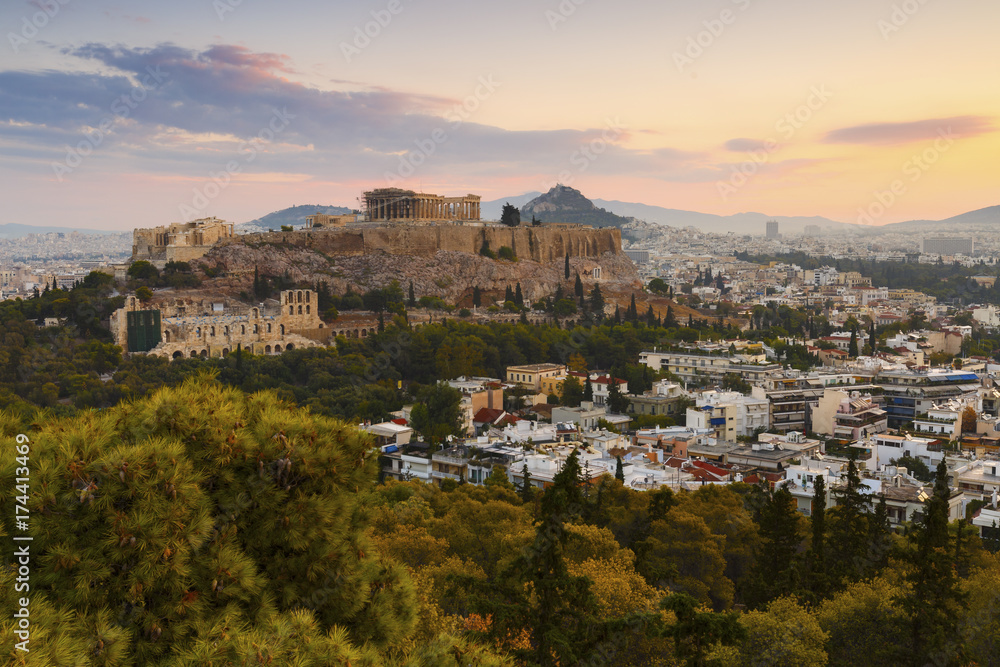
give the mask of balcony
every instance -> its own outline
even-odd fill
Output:
[[[456,481],[462,481],[462,476],[460,475],[437,470],[432,470],[432,477],[435,479],[450,479]]]

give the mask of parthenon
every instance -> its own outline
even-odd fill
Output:
[[[423,220],[476,221],[480,220],[480,196],[470,194],[460,197],[448,197],[394,188],[382,188],[364,192],[364,196],[367,219],[371,221],[400,221],[409,220],[416,221]]]

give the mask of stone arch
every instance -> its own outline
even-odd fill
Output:
[[[271,333],[272,329],[272,325],[271,323],[267,323],[266,327],[266,331],[267,333]]]
[[[292,302],[292,296],[291,292],[286,292],[285,295],[285,303],[288,304]]]
[[[361,336],[362,338],[366,337],[368,333],[366,329],[362,329],[361,332]]]
[[[253,308],[252,311],[252,317],[256,319],[257,318],[259,317],[259,309],[257,308]]]
[[[230,329],[228,325],[224,326],[224,334],[225,336],[229,336],[230,332]]]
[[[195,350],[191,350],[190,355],[191,358],[197,358],[197,353]]]
[[[207,349],[203,349],[200,354],[201,357],[204,358],[208,358],[208,351]]]
[[[279,329],[280,335],[284,336],[285,334],[285,327],[282,323],[280,326],[279,324]]]
[[[310,314],[310,305],[306,305],[305,308],[305,312],[307,315]]]
[[[165,342],[169,343],[170,341],[170,332],[171,331],[167,330],[164,333],[164,338]]]
[[[306,303],[310,303],[311,291],[306,291],[305,294],[305,299]]]
[[[302,315],[303,313],[303,307],[304,306],[300,305],[298,307],[298,315]]]
[[[246,333],[246,327],[245,325],[241,325],[241,335],[245,335]]]
[[[281,346],[279,345],[275,345],[274,350],[275,354],[277,354],[281,352]]]
[[[270,345],[266,345],[268,346],[265,346],[265,354],[271,354],[272,350],[271,346]]]
[[[173,352],[172,359],[178,359],[183,357],[183,353],[180,350]]]
[[[289,351],[294,349],[294,345],[292,344],[287,344],[285,350],[288,351]]]
[[[289,305],[289,315],[293,315],[294,313],[294,306]]]
[[[355,329],[356,330],[353,330],[352,338],[358,338],[359,336],[359,330]]]
[[[197,337],[201,337],[201,327],[196,327],[196,335]]]
[[[258,334],[259,332],[259,328],[257,324],[254,324],[253,327],[253,334]]]
[[[318,326],[319,329],[324,329],[324,323],[320,322]]]
[[[229,354],[229,349],[227,348],[223,348],[222,353],[222,357],[227,357]]]
[[[297,296],[297,302],[302,304],[303,300],[303,293],[302,291],[298,291]]]
[[[213,325],[210,329],[210,333],[211,337],[215,337],[216,335],[216,330],[214,326]]]

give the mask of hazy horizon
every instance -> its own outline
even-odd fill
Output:
[[[3,223],[123,230],[213,215],[240,223],[297,204],[323,202],[355,208],[362,190],[393,185],[446,195],[477,193],[487,201],[567,183],[592,199],[615,200],[726,216],[751,211],[773,216],[821,216],[837,221],[882,224],[917,219],[943,219],[1000,203],[991,162],[1000,147],[997,131],[1000,90],[993,86],[1000,49],[991,31],[1000,19],[1000,5],[979,0],[870,0],[825,4],[723,0],[665,6],[660,3],[569,0],[488,5],[384,0],[363,3],[291,1],[275,7],[234,0],[183,0],[169,4],[20,0],[0,7],[7,51],[0,72],[0,168],[6,191]]]

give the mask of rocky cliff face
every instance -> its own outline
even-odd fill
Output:
[[[406,289],[412,280],[416,296],[437,296],[451,303],[468,303],[474,286],[481,288],[489,299],[520,282],[526,299],[534,300],[554,293],[558,285],[568,286],[564,278],[565,256],[570,255],[571,273],[569,293],[577,272],[589,290],[598,281],[606,293],[625,292],[641,285],[633,263],[622,253],[619,230],[512,228],[441,225],[424,227],[380,227],[367,229],[244,235],[218,245],[198,263],[203,266],[223,268],[225,276],[214,280],[212,287],[236,295],[252,286],[254,267],[263,275],[285,275],[297,282],[326,282],[333,291],[343,293],[349,287],[359,292],[387,285],[395,279]],[[519,261],[492,260],[477,254],[485,238],[494,252],[502,246],[513,247]]]

